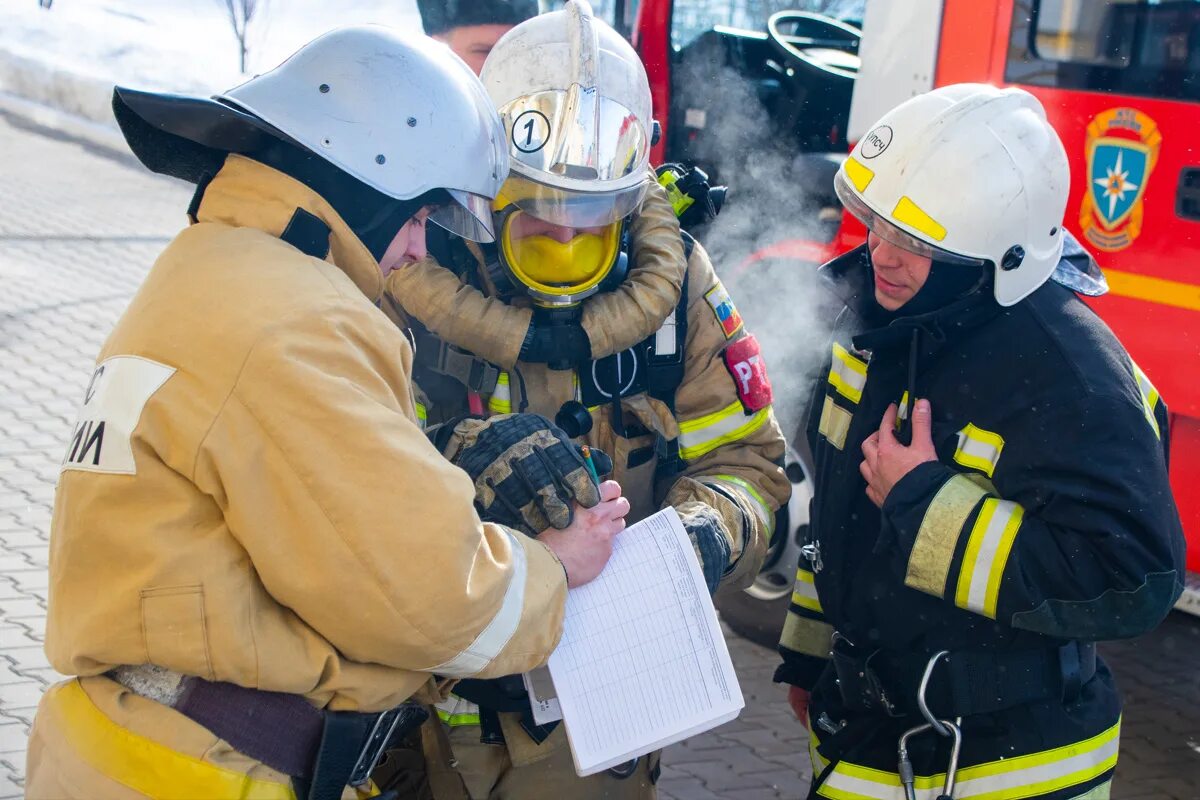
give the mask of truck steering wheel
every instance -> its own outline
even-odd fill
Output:
[[[857,77],[861,61],[858,52],[863,30],[840,20],[824,15],[807,12],[781,11],[772,15],[767,22],[768,38],[777,51],[792,64],[827,80],[852,81]],[[781,30],[790,27],[792,32],[785,34]]]

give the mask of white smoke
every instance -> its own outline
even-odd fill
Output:
[[[698,233],[750,330],[761,341],[775,394],[775,411],[789,440],[794,437],[811,392],[814,373],[827,359],[831,317],[828,293],[819,290],[818,264],[785,257],[754,259],[767,248],[792,240],[829,241],[841,212],[833,199],[830,170],[815,169],[799,155],[794,137],[780,136],[751,83],[727,68],[690,75],[689,80],[703,81],[710,109],[721,109],[721,114],[708,113],[702,145],[694,154],[699,162],[720,165],[719,181],[730,186],[728,200],[717,219]]]

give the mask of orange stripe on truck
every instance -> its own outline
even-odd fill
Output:
[[[1111,269],[1104,269],[1104,274],[1107,280],[1112,294],[1196,311],[1200,311],[1200,285],[1179,282]]]

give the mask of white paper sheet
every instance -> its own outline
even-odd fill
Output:
[[[548,660],[578,774],[587,776],[735,719],[745,703],[693,548],[674,509],[667,509],[622,532],[615,541],[614,554],[602,574],[592,582],[569,592],[562,641]]]

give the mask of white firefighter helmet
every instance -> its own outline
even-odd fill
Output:
[[[619,258],[621,222],[639,207],[650,184],[649,155],[653,125],[650,91],[645,69],[633,48],[611,27],[595,17],[585,0],[567,0],[563,9],[526,20],[503,36],[485,61],[480,77],[500,115],[508,140],[511,171],[497,204],[502,226],[497,232],[504,266],[537,298],[550,303],[574,302],[596,291]],[[572,230],[554,237],[542,234],[539,222]],[[540,221],[520,220],[521,213]]]
[[[859,141],[836,175],[835,188],[845,207],[877,235],[905,249],[948,262],[993,265],[995,298],[1001,306],[1012,306],[1041,286],[1052,275],[1062,253],[1064,233],[1062,226],[1069,186],[1069,168],[1064,148],[1038,100],[1022,89],[958,83],[911,98],[888,113]]]
[[[435,189],[445,190],[453,200],[433,212],[429,219],[469,239],[492,241],[491,203],[508,173],[507,142],[491,101],[470,69],[444,45],[428,38],[373,25],[336,29],[307,44],[279,66],[209,100],[118,89],[113,106],[136,154],[153,170],[188,178],[196,176],[197,164],[170,163],[162,151],[171,150],[173,160],[203,160],[209,153],[249,152],[264,133],[301,145],[372,189],[399,200],[411,200]],[[153,141],[153,131],[137,130],[129,111],[171,142]]]

